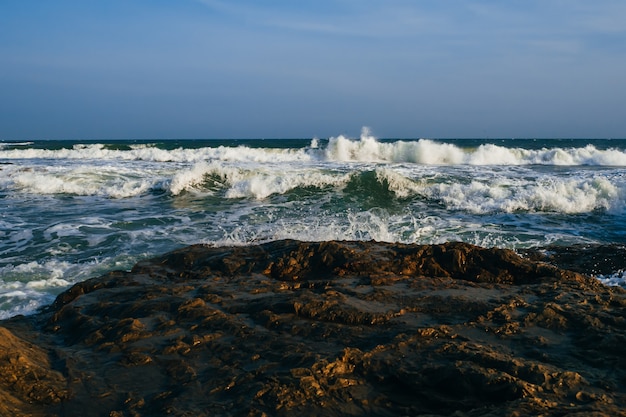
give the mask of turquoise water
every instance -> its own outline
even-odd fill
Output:
[[[377,140],[364,131],[360,138],[297,139],[293,140],[79,141],[0,142],[0,318],[35,311],[73,283],[116,269],[129,269],[136,261],[190,244],[241,245],[286,238],[305,240],[374,240],[411,243],[437,243],[454,240],[489,246],[520,248],[587,243],[626,244],[626,140],[539,140],[503,139],[416,140],[411,139]]]

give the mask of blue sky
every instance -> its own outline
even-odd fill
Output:
[[[375,136],[400,138],[489,137],[626,137],[626,2],[622,0],[475,0],[396,0],[241,1],[211,0],[7,0],[0,2],[0,140],[142,138],[256,138],[358,136],[362,126],[370,126]]]

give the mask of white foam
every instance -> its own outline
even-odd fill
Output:
[[[470,157],[460,148],[451,144],[441,143],[423,139],[416,141],[399,141],[391,143],[382,143],[370,136],[362,135],[361,140],[352,140],[343,136],[331,138],[325,151],[326,158],[331,161],[350,162],[377,162],[410,163],[429,165],[445,165],[466,164],[470,162]]]
[[[405,167],[392,167],[384,166],[375,168],[377,180],[384,184],[399,198],[418,196],[441,201],[449,209],[466,211],[477,214],[497,212],[513,213],[517,211],[575,213],[584,213],[596,210],[616,211],[624,209],[624,193],[623,185],[610,178],[599,176],[576,178],[568,178],[548,176],[528,179],[507,176],[499,177],[481,173],[483,177],[467,182],[448,181],[436,173],[415,172]],[[210,192],[204,184],[207,176],[214,176],[218,178],[226,198],[249,198],[261,200],[275,194],[283,194],[300,187],[309,187],[321,189],[325,187],[343,188],[359,171],[325,171],[311,167],[283,169],[279,166],[257,165],[236,168],[222,163],[198,163],[191,168],[178,172],[171,181],[170,190],[174,196],[185,190],[196,190]],[[409,175],[418,177],[413,179]]]
[[[244,169],[214,161],[210,163],[204,162],[195,163],[191,168],[178,171],[173,177],[169,185],[169,190],[173,195],[177,195],[184,191],[198,191],[207,192],[206,187],[202,187],[208,176],[214,176],[224,183],[233,183],[245,177]]]
[[[143,170],[130,169],[119,166],[103,166],[73,165],[71,166],[37,167],[26,169],[14,169],[8,172],[3,184],[4,187],[34,194],[44,195],[65,194],[83,196],[99,196],[115,198],[126,198],[144,194],[158,184],[158,178],[153,177],[147,169]]]
[[[530,163],[563,166],[575,166],[579,165],[600,166],[626,166],[626,153],[615,149],[599,150],[592,145],[587,145],[586,147],[580,148],[566,148],[544,149],[533,151],[524,151],[525,159]]]
[[[596,278],[605,285],[610,286],[620,286],[626,288],[626,270],[619,270],[611,274],[603,275],[597,275]]]
[[[525,198],[528,209],[539,211],[555,211],[565,213],[581,213],[590,212],[598,209],[611,210],[620,210],[623,205],[620,189],[611,183],[608,179],[601,177],[596,177],[589,179],[556,180],[544,181],[529,190]],[[522,205],[522,209],[527,208]]]
[[[502,147],[491,144],[486,144],[478,147],[475,151],[470,153],[464,157],[465,162],[472,165],[522,165],[531,163],[525,150],[519,149],[514,149]]]
[[[587,165],[592,166],[626,166],[626,153],[617,149],[600,150],[591,145],[581,148],[545,148],[537,150],[531,150],[519,148],[510,148],[489,144],[484,144],[475,149],[463,148],[452,144],[423,139],[416,141],[379,142],[365,130],[358,141],[342,136],[330,138],[325,153],[327,160],[345,162],[374,162],[411,163],[429,165],[479,165],[483,166],[494,165],[538,165],[571,166]]]
[[[253,226],[243,223],[231,229],[225,230],[222,238],[202,242],[214,246],[241,245],[255,244],[282,239],[293,239],[303,241],[354,240],[426,244],[436,244],[451,241],[463,241],[487,247],[514,247],[523,243],[504,233],[495,226],[491,227],[477,223],[473,225],[455,218],[432,216],[409,212],[393,214],[383,209],[376,208],[371,210],[361,211],[348,210],[345,214],[328,217],[312,215],[298,219],[291,219],[287,222],[282,219],[266,222]],[[523,245],[529,246],[541,243],[536,240],[528,239]]]
[[[313,139],[309,147],[296,149],[250,148],[245,146],[163,150],[151,145],[134,145],[131,150],[107,149],[103,144],[77,145],[71,149],[50,150],[40,149],[0,149],[0,158],[32,159],[32,164],[26,161],[4,167],[0,187],[44,195],[61,194],[126,198],[144,194],[154,189],[168,189],[174,196],[184,191],[199,191],[207,175],[216,175],[230,184],[229,197],[250,197],[261,199],[275,193],[283,193],[291,189],[309,184],[314,187],[336,184],[344,179],[334,180],[318,173],[310,176],[300,173],[279,176],[267,172],[255,176],[248,173],[253,169],[264,169],[268,166],[310,167],[316,169],[315,164],[326,164],[334,162],[390,164],[407,164],[415,166],[432,166],[473,165],[477,166],[568,165],[626,166],[626,153],[615,149],[599,150],[592,145],[581,148],[564,148],[529,150],[487,144],[471,149],[424,139],[413,141],[380,142],[365,128],[358,141],[342,136],[330,138],[326,149],[319,149],[319,140]],[[386,176],[393,191],[400,197],[408,195],[414,186],[407,182],[398,185],[398,179],[380,171],[379,176]],[[73,160],[71,164],[44,163],[46,158]]]
[[[338,217],[334,219],[322,218],[307,218],[295,223],[275,228],[271,231],[271,240],[284,239],[295,239],[305,241],[352,240],[372,240],[388,242],[403,241],[397,232],[389,230],[390,221],[389,214],[383,210],[374,209],[362,212],[348,212],[346,217]]]
[[[15,266],[11,265],[6,266],[0,269],[3,279],[6,280],[9,276],[11,281],[22,282],[24,277],[33,278],[31,277],[42,278],[47,278],[53,280],[62,279],[65,275],[67,270],[73,266],[69,263],[55,260],[51,260],[42,264],[34,261],[29,263],[21,264]]]
[[[575,213],[585,213],[600,209],[605,210],[620,210],[624,208],[623,191],[608,179],[603,177],[595,177],[588,179],[567,179],[547,178],[541,179],[536,182],[505,181],[495,180],[489,183],[476,181],[472,181],[468,184],[456,183],[448,183],[436,184],[422,191],[431,198],[440,199],[449,209],[464,210],[477,214],[501,211],[509,213],[517,211]]]
[[[298,171],[292,170],[287,173],[277,171],[255,172],[247,172],[246,175],[238,178],[229,178],[230,187],[224,195],[228,198],[242,198],[247,197],[262,200],[274,194],[283,194],[296,188],[303,187],[323,188],[329,186],[338,186],[346,184],[352,176],[350,174],[336,175],[327,174],[320,172],[308,170],[302,170]]]
[[[240,165],[236,167],[219,162],[206,163],[201,161],[189,169],[178,172],[173,178],[170,184],[170,192],[174,195],[180,194],[183,190],[190,191],[199,189],[206,191],[202,186],[206,180],[207,176],[214,176],[218,178],[226,190],[224,194],[225,198],[250,198],[261,200],[275,194],[283,194],[299,187],[307,187],[322,188],[328,186],[340,186],[350,180],[351,174],[328,174],[314,168],[292,168],[286,171],[281,164],[270,165],[266,164]]]
[[[121,256],[117,258],[105,258],[88,262],[76,263],[60,260],[56,258],[13,265],[7,265],[0,267],[0,319],[8,318],[17,314],[32,314],[40,307],[52,303],[57,294],[68,288],[75,283],[100,274],[113,269],[128,268],[138,259]]]
[[[15,266],[11,265],[0,268],[0,314],[0,320],[19,314],[32,314],[38,307],[51,303],[54,297],[53,293],[60,291],[69,286],[70,282],[63,278],[68,267],[64,262],[51,261],[44,264],[32,262]]]
[[[388,214],[384,210],[374,209],[363,212],[349,212],[344,216],[337,216],[332,218],[317,216],[305,217],[287,222],[280,219],[274,222],[266,222],[255,227],[245,224],[237,226],[231,230],[225,231],[222,239],[206,242],[216,246],[227,245],[244,245],[284,239],[294,239],[304,241],[351,240],[373,240],[390,242],[403,240],[398,231],[389,231],[389,225],[393,223],[390,219]]]
[[[20,293],[4,295],[0,292],[0,320],[8,319],[17,315],[25,315],[32,314],[39,308],[52,302],[54,298],[46,295],[37,297],[26,293]]]
[[[380,167],[375,170],[378,181],[387,184],[388,189],[401,199],[417,196],[440,201],[449,209],[465,211],[476,214],[481,214],[498,212],[511,213],[519,211],[534,212],[554,212],[570,214],[585,213],[601,210],[612,212],[618,212],[625,209],[626,186],[621,175],[603,176],[598,175],[573,177],[546,175],[539,176],[527,175],[522,172],[512,175],[500,175],[496,172],[484,171],[476,172],[470,171],[465,174],[469,178],[477,178],[470,181],[447,174],[408,169],[401,167]]]
[[[389,160],[385,153],[389,148],[380,143],[364,129],[359,141],[349,139],[343,136],[335,138],[330,138],[327,146],[325,152],[327,159],[333,161],[350,161],[373,162]]]
[[[210,165],[203,162],[201,162],[194,165],[192,168],[183,170],[175,174],[170,183],[169,188],[172,195],[177,195],[184,191],[188,191],[193,189],[204,182],[206,176],[214,170]]]
[[[389,191],[393,191],[395,195],[400,198],[405,198],[417,194],[422,194],[425,188],[425,185],[423,181],[417,182],[403,175],[399,172],[395,170],[387,168],[377,168],[375,169],[377,180],[381,183],[387,182]]]
[[[15,160],[19,159],[26,160],[58,159],[65,160],[110,161],[180,162],[187,163],[216,160],[236,162],[285,162],[308,161],[312,158],[306,148],[292,149],[262,148],[252,148],[244,146],[230,147],[223,146],[215,147],[208,147],[196,149],[180,148],[168,150],[146,145],[134,146],[129,150],[108,149],[102,144],[91,144],[87,145],[76,145],[71,149],[60,149],[56,150],[42,149],[0,149],[0,159]]]
[[[615,149],[600,150],[590,144],[581,148],[546,148],[535,150],[503,147],[491,144],[484,144],[475,149],[463,148],[452,144],[423,139],[415,141],[380,142],[364,127],[358,141],[345,136],[331,137],[326,148],[320,154],[318,138],[314,138],[308,148],[288,149],[237,147],[220,146],[195,149],[180,148],[169,150],[161,149],[153,145],[133,145],[130,150],[107,149],[103,144],[76,145],[71,149],[50,150],[46,149],[18,149],[0,146],[0,159],[22,159],[26,160],[57,159],[101,161],[140,161],[194,163],[202,161],[249,162],[266,163],[289,162],[308,162],[321,156],[327,161],[350,162],[378,162],[411,163],[430,165],[527,165],[532,164],[566,166],[588,165],[597,166],[626,166],[626,152]]]
[[[6,148],[16,147],[25,146],[29,146],[34,144],[34,142],[29,142],[0,142],[0,150]]]

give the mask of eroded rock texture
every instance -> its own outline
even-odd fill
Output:
[[[309,243],[281,241],[250,247],[216,248],[193,246],[138,264],[131,272],[116,272],[78,284],[61,295],[49,309],[33,317],[19,317],[2,323],[0,338],[0,411],[3,415],[114,416],[400,416],[438,415],[443,416],[626,415],[626,348],[625,293],[622,289],[605,287],[592,278],[518,257],[514,252],[455,243],[433,246],[413,246],[367,242],[337,242]]]

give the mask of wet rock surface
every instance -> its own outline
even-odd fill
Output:
[[[524,256],[532,260],[546,262],[558,266],[558,267],[582,273],[598,275],[609,275],[626,269],[626,246],[622,245],[607,245],[589,244],[587,245],[555,246],[539,249],[528,249],[519,252]]]
[[[78,284],[59,296],[53,305],[35,316],[17,317],[0,323],[0,414],[8,416],[319,416],[374,415],[379,416],[626,415],[626,291],[603,286],[596,279],[515,255],[512,251],[482,248],[460,243],[426,246],[360,242],[311,243],[280,241],[249,247],[216,248],[192,246],[137,264],[131,272],[113,272]]]

